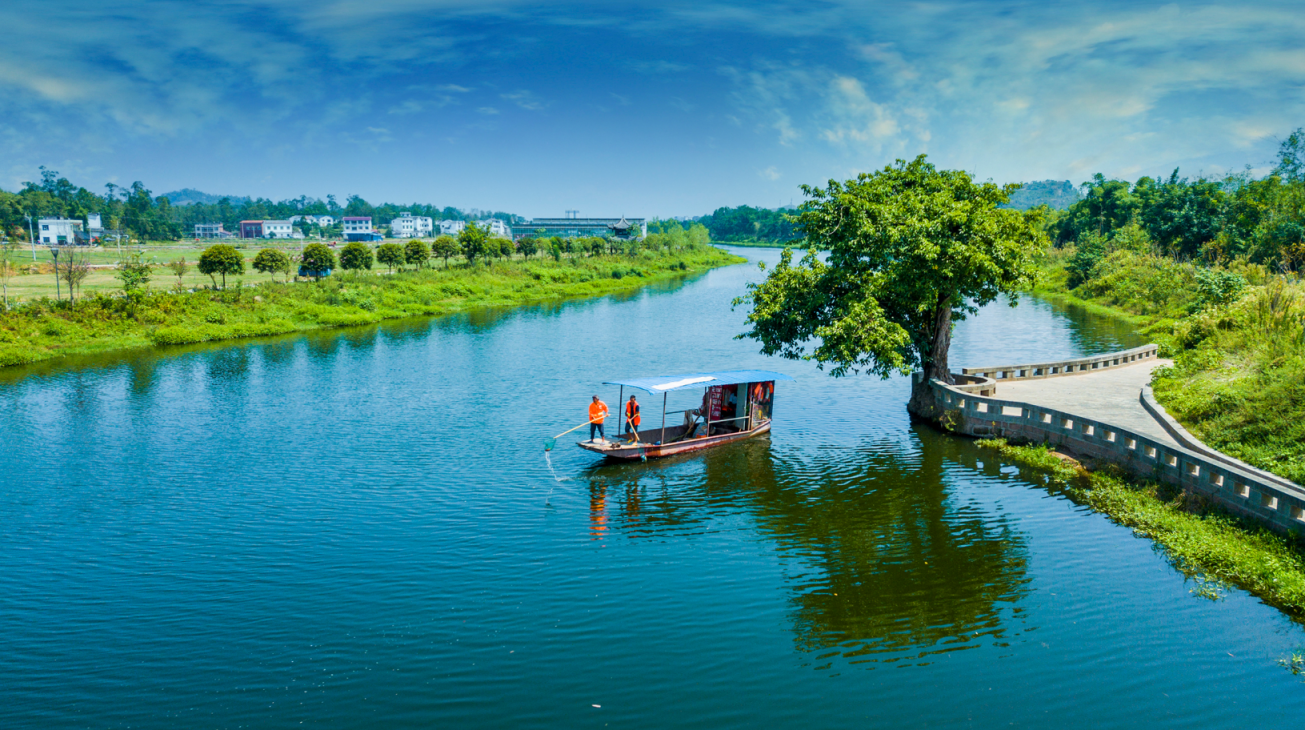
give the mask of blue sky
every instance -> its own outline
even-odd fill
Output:
[[[1305,15],[1300,3],[1200,4],[997,2],[694,1],[545,3],[508,0],[189,0],[10,0],[0,5],[0,145],[0,187],[13,190],[44,164],[89,187],[140,180],[157,193],[182,187],[276,198],[359,194],[371,201],[422,202],[545,216],[576,208],[584,215],[696,216],[723,205],[781,205],[802,199],[797,185],[847,177],[923,151],[940,166],[959,167],[996,182],[1164,174],[1180,165],[1186,175],[1268,167],[1278,139],[1305,123]]]

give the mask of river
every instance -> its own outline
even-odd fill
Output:
[[[830,378],[808,363],[763,358],[728,304],[759,271],[750,263],[621,296],[235,344],[136,353],[10,370],[1,375],[0,724],[6,727],[508,727],[995,727],[1296,727],[1305,704],[1305,686],[1276,662],[1305,645],[1302,628],[1239,590],[1204,600],[1147,540],[1039,486],[1037,477],[998,463],[970,442],[910,424],[905,379]],[[603,464],[563,437],[546,464],[544,439],[583,420],[590,394],[617,401],[607,378],[743,367],[782,370],[797,379],[777,386],[773,435],[701,455],[643,464]],[[1027,299],[1014,309],[998,303],[958,326],[953,364],[984,365],[1098,353],[1141,343],[1119,324]],[[775,261],[776,250],[742,249],[744,256]],[[648,423],[660,406],[644,397]]]

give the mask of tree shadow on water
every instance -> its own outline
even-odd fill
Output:
[[[913,441],[885,441],[845,450],[778,452],[762,439],[697,456],[693,464],[604,465],[590,470],[591,490],[602,490],[604,509],[612,514],[602,528],[635,537],[708,530],[714,515],[742,510],[750,514],[760,532],[775,542],[788,579],[791,623],[798,649],[827,658],[841,655],[850,663],[922,662],[923,657],[1006,641],[1028,586],[1026,540],[1002,516],[959,502],[945,469],[949,459],[943,439],[924,438]],[[637,487],[671,482],[666,493]]]

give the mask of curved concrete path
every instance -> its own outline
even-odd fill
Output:
[[[1173,446],[1181,446],[1141,404],[1140,396],[1142,388],[1150,382],[1152,369],[1173,364],[1171,359],[1148,359],[1125,366],[1052,378],[1008,381],[997,380],[995,397],[1004,400],[1014,400],[1082,416],[1130,430]]]

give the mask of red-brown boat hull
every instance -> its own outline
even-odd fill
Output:
[[[595,443],[591,441],[580,442],[576,444],[583,449],[614,459],[627,460],[638,460],[642,458],[659,458],[692,452],[736,442],[768,432],[772,424],[768,421],[750,430],[688,439],[673,443],[658,445],[651,443],[635,443],[610,441],[605,443]]]

